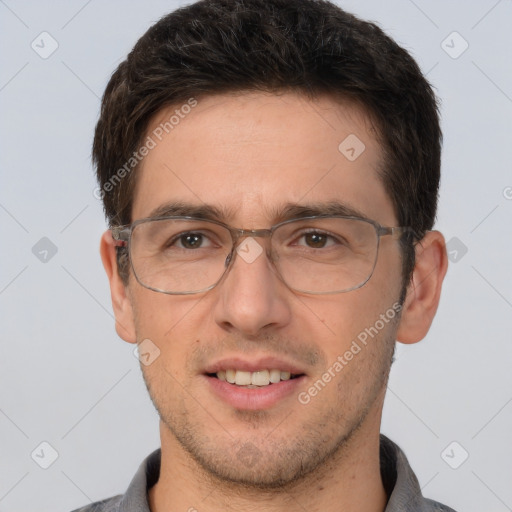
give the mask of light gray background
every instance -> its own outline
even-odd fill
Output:
[[[185,2],[161,1],[78,0],[49,2],[0,0],[1,65],[0,69],[1,139],[0,233],[1,237],[0,291],[1,324],[0,391],[0,512],[62,512],[124,491],[143,458],[159,445],[157,416],[145,390],[133,347],[119,340],[114,332],[108,285],[98,256],[98,241],[105,226],[100,202],[92,195],[95,184],[90,158],[90,147],[101,96],[110,74],[145,30],[160,17]],[[381,429],[404,449],[426,494],[464,512],[512,510],[512,321],[512,172],[512,71],[512,1],[417,0],[367,1],[345,0],[341,5],[364,18],[375,21],[415,56],[442,99],[443,130],[445,135],[441,199],[437,226],[451,241],[452,258],[438,315],[426,340],[414,346],[400,346],[391,376]],[[43,30],[49,32],[60,46],[48,59],[42,59],[30,46]],[[43,263],[31,250],[43,236],[49,238],[59,251]],[[39,444],[46,440],[58,453],[58,458],[46,471],[36,463],[51,462],[51,449]],[[452,32],[457,31],[470,47],[456,59],[465,42]]]

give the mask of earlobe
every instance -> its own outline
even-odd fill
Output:
[[[437,231],[429,231],[416,247],[416,260],[412,278],[408,286],[407,293],[402,312],[400,324],[397,335],[397,340],[403,343],[411,344],[420,341],[425,337],[430,327],[438,307],[442,285],[447,269],[448,264],[445,241],[443,235]]]
[[[114,241],[110,230],[106,230],[102,235],[100,245],[100,252],[103,265],[110,283],[111,297],[113,309],[115,317],[115,327],[118,334],[123,340],[132,343],[136,343],[136,337],[132,305],[131,300],[127,292],[127,288],[119,275],[117,263],[117,256]]]

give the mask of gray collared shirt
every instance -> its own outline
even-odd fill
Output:
[[[456,512],[452,509],[439,503],[423,497],[418,481],[403,452],[396,444],[381,434],[380,439],[380,451],[381,473],[384,486],[389,497],[385,512]],[[157,449],[143,461],[124,495],[120,495],[88,505],[72,512],[151,512],[148,503],[148,490],[158,481],[160,469],[161,450]]]

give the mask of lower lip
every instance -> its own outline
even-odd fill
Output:
[[[251,410],[257,410],[268,409],[274,406],[282,400],[292,395],[297,395],[305,376],[302,376],[261,387],[255,388],[247,388],[231,384],[215,377],[205,376],[213,392],[223,400],[236,409]]]

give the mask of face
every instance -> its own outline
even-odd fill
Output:
[[[265,251],[250,263],[237,256],[221,282],[211,290],[193,295],[168,295],[143,288],[131,275],[126,291],[129,304],[124,324],[134,326],[133,341],[151,340],[161,353],[150,365],[142,365],[144,379],[161,418],[163,440],[186,454],[211,476],[261,487],[286,484],[315,471],[364,431],[378,432],[383,396],[396,336],[399,315],[390,311],[400,296],[402,282],[399,243],[391,237],[382,237],[375,269],[370,280],[358,290],[330,295],[310,295],[292,291],[279,279]],[[397,226],[393,206],[377,173],[384,157],[368,118],[356,107],[326,98],[311,101],[294,94],[274,95],[246,93],[235,96],[220,95],[203,98],[145,157],[137,179],[132,220],[148,217],[159,207],[174,203],[217,208],[222,222],[245,229],[269,228],[281,219],[280,213],[289,205],[340,203],[385,226]],[[220,380],[215,373],[230,370],[249,372],[277,370],[291,373],[295,378],[260,387],[243,387]],[[358,158],[337,148],[352,133],[365,145]],[[174,108],[160,112],[152,121],[148,135],[173,114]],[[256,239],[263,248],[267,241]]]

